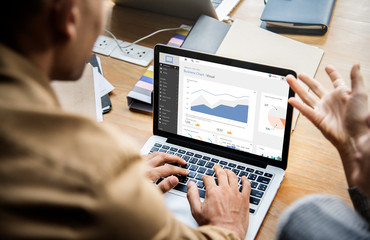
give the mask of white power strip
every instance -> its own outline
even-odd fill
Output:
[[[115,58],[132,63],[143,66],[148,66],[153,59],[154,52],[153,49],[138,45],[125,42],[118,40],[119,45],[120,44],[121,48],[117,47],[117,42],[112,38],[100,35],[94,45],[93,52],[97,53]]]
[[[93,52],[98,53],[103,55],[108,56],[112,53],[114,49],[118,47],[116,42],[115,42],[113,38],[108,37],[101,35],[97,38],[93,48]],[[118,40],[119,43],[123,42],[119,40]]]
[[[121,48],[117,47],[110,55],[111,57],[143,66],[148,66],[151,62],[152,61],[154,56],[154,52],[153,49],[145,47],[135,44],[129,45],[132,44],[127,42],[124,42],[120,43]],[[124,47],[127,46],[129,47]]]

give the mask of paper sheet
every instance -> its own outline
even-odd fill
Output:
[[[82,76],[79,80],[73,81],[52,81],[51,85],[55,92],[60,103],[62,107],[65,111],[77,113],[82,114],[93,119],[96,119],[96,110],[95,95],[93,77],[93,73],[91,65],[87,65]]]
[[[103,120],[102,106],[101,97],[102,96],[101,93],[100,85],[101,80],[102,76],[101,75],[98,71],[97,68],[93,68],[94,89],[95,96],[96,110],[96,118],[98,122],[102,122]],[[99,77],[100,75],[101,77]]]
[[[97,68],[93,68],[90,64],[87,64],[83,74],[79,80],[75,81],[53,81],[51,84],[54,90],[63,109],[66,111],[72,112],[84,115],[96,120],[99,122],[103,122],[102,110],[101,97],[114,89],[114,87],[99,73]]]
[[[94,67],[93,70],[94,81],[95,80],[96,80],[97,88],[97,92],[100,98],[101,97],[105,95],[112,91],[114,88],[110,83],[110,82],[105,79],[98,71],[98,68]]]

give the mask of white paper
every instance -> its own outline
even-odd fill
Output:
[[[110,83],[110,82],[105,79],[99,72],[97,67],[95,67],[94,66],[93,71],[94,80],[97,86],[97,92],[99,95],[101,97],[107,94],[113,90],[114,88]]]
[[[83,74],[79,80],[73,81],[53,81],[51,84],[60,103],[64,111],[72,112],[84,115],[93,119],[102,119],[101,114],[101,110],[97,113],[96,106],[99,101],[101,105],[101,100],[96,98],[95,84],[93,78],[93,70],[91,65],[87,64]]]
[[[98,122],[102,122],[103,120],[102,105],[101,101],[100,88],[99,84],[100,86],[99,80],[100,82],[98,75],[100,75],[101,76],[99,72],[98,73],[97,68],[94,68],[93,71],[94,86],[96,111],[96,118]]]

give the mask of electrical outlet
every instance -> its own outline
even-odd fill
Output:
[[[118,47],[116,41],[112,38],[101,35],[97,38],[97,39],[94,45],[93,51],[96,53],[97,53],[108,56],[109,55],[113,52],[113,50],[117,48]],[[122,41],[118,40],[119,43],[122,43]]]
[[[120,44],[121,48],[115,48],[110,55],[112,57],[129,62],[139,65],[143,66],[147,66],[152,62],[154,53],[153,49],[142,46],[136,44],[132,44],[128,42],[121,42]]]

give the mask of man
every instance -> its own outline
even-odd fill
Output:
[[[317,81],[303,74],[298,76],[313,92],[307,92],[301,87],[293,76],[288,76],[287,81],[295,92],[300,96],[304,103],[293,98],[288,101],[311,121],[337,149],[341,157],[349,189],[349,193],[356,212],[336,197],[323,195],[312,195],[302,199],[290,207],[282,216],[279,224],[277,238],[286,240],[295,239],[337,239],[370,239],[370,116],[368,106],[368,97],[360,70],[360,65],[354,65],[351,72],[351,78],[352,88],[350,89],[346,86],[343,79],[333,66],[325,67],[334,87],[333,91],[328,91]]]
[[[175,220],[164,204],[161,193],[169,190],[179,182],[174,176],[166,178],[157,188],[151,181],[174,174],[187,175],[186,170],[165,163],[185,164],[182,159],[164,154],[152,154],[145,163],[130,142],[129,138],[118,134],[115,130],[101,127],[96,123],[77,115],[63,113],[50,85],[50,79],[71,80],[79,78],[90,55],[93,44],[103,26],[103,0],[30,0],[28,1],[6,1],[2,3],[0,21],[2,32],[0,39],[0,206],[0,239],[18,239],[22,238],[43,239],[244,239],[247,230],[249,214],[249,181],[242,177],[243,188],[242,192],[238,192],[237,177],[230,171],[217,167],[215,169],[219,184],[215,184],[213,178],[208,176],[203,179],[207,188],[206,199],[201,203],[196,185],[189,184],[188,198],[192,208],[192,212],[200,227],[193,229]]]

